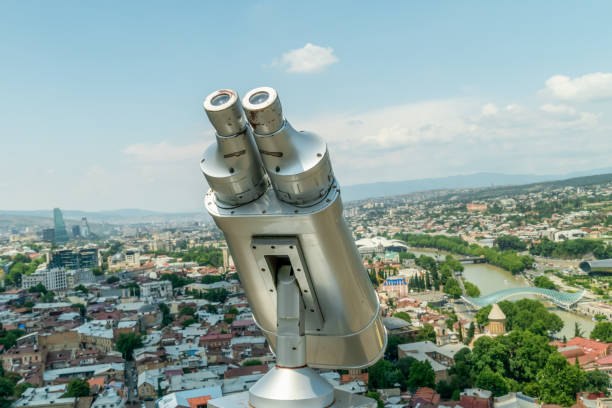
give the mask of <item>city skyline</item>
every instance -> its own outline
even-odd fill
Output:
[[[74,2],[60,6],[41,3],[6,3],[0,6],[0,33],[7,39],[1,47],[8,63],[0,67],[0,92],[8,96],[0,101],[0,133],[7,152],[1,163],[4,210],[30,210],[55,207],[96,211],[120,208],[144,208],[162,211],[201,211],[206,185],[198,167],[198,158],[214,138],[200,104],[207,94],[219,87],[232,87],[242,94],[259,85],[273,85],[289,111],[284,112],[297,128],[318,131],[328,142],[340,185],[449,176],[482,172],[559,174],[611,166],[609,137],[612,121],[612,57],[604,52],[612,29],[605,21],[611,6],[605,3],[580,8],[549,2],[522,8],[500,5],[391,5],[383,10],[351,7],[348,3],[328,5],[316,2],[285,8],[274,2],[251,3],[239,9],[217,4],[186,3],[181,9],[150,3],[84,5]]]

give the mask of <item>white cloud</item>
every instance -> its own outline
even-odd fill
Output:
[[[565,105],[561,105],[545,104],[540,107],[540,109],[544,112],[557,115],[561,115],[574,116],[576,113],[576,109],[572,107]]]
[[[334,54],[334,50],[330,47],[323,47],[315,45],[311,43],[307,43],[304,47],[292,50],[282,55],[281,63],[287,66],[287,72],[304,73],[308,73],[319,72],[329,65],[338,62],[339,60]]]
[[[495,104],[489,103],[483,106],[481,110],[481,114],[484,116],[492,116],[496,115],[499,111],[499,110]]]
[[[130,145],[123,149],[122,153],[144,162],[172,162],[197,158],[203,153],[206,146],[206,143],[197,143],[186,145],[174,145],[164,141],[156,144],[136,144]]]
[[[557,75],[553,76],[546,81],[546,88],[543,92],[561,100],[572,101],[586,101],[612,98],[612,73],[603,73],[599,72],[584,75],[580,77],[572,78],[562,75]]]
[[[316,131],[328,142],[336,174],[343,185],[386,180],[404,180],[488,171],[512,173],[564,173],[573,169],[612,165],[612,160],[606,156],[609,127],[602,123],[600,116],[585,112],[578,112],[562,105],[551,105],[535,108],[512,103],[501,108],[493,104],[467,99],[448,99],[393,106],[351,115],[341,114],[323,116],[304,122],[296,121],[296,128]]]

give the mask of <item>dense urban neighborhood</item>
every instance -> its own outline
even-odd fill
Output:
[[[388,338],[384,357],[368,369],[320,370],[323,377],[336,388],[377,399],[379,407],[547,408],[570,405],[585,408],[612,407],[609,384],[612,370],[612,174],[531,185],[434,191],[345,203],[344,214],[378,298]],[[212,399],[247,390],[276,364],[267,337],[256,323],[223,235],[210,220],[100,221],[90,222],[86,216],[72,217],[55,208],[50,218],[9,216],[0,217],[0,361],[0,406],[19,408],[202,408]]]

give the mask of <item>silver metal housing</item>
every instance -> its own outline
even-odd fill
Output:
[[[296,131],[283,116],[280,101],[275,90],[268,87],[260,87],[252,90],[246,94],[242,101],[248,120],[254,131],[254,137],[265,167],[275,191],[281,201],[301,206],[309,206],[321,200],[329,191],[334,181],[334,176],[326,143],[321,137],[313,133]]]
[[[296,275],[301,291],[307,288],[311,298],[302,293],[304,303],[316,306],[306,309],[305,322],[306,350],[306,362],[308,366],[326,368],[361,368],[371,365],[380,358],[386,346],[387,337],[380,315],[380,306],[342,213],[342,206],[339,190],[335,182],[328,194],[319,202],[304,209],[281,201],[270,188],[257,200],[233,209],[222,208],[217,203],[211,190],[206,196],[206,207],[218,226],[224,233],[256,321],[275,351],[276,347],[277,313],[277,283],[269,268],[261,265],[261,257],[253,246],[253,238],[262,239],[266,237],[287,237],[298,242],[302,256],[294,255],[305,267],[308,278]]]
[[[268,187],[268,183],[259,154],[257,152],[250,129],[247,124],[236,92],[231,90],[219,90],[210,94],[203,103],[207,116],[215,128],[217,143],[212,144],[205,152],[200,162],[201,169],[209,185],[215,194],[215,198],[219,206],[227,208],[238,206],[254,200],[261,196]]]

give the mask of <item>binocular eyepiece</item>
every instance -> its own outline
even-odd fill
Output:
[[[275,89],[268,87],[259,87],[248,92],[240,102],[236,91],[223,89],[213,92],[205,100],[203,105],[207,115],[216,132],[217,143],[207,149],[201,161],[201,169],[215,195],[217,203],[222,208],[236,207],[254,201],[264,194],[271,182],[278,199],[289,204],[306,207],[316,204],[326,196],[335,180],[326,144],[322,138],[313,133],[296,131],[283,116],[281,104]]]

